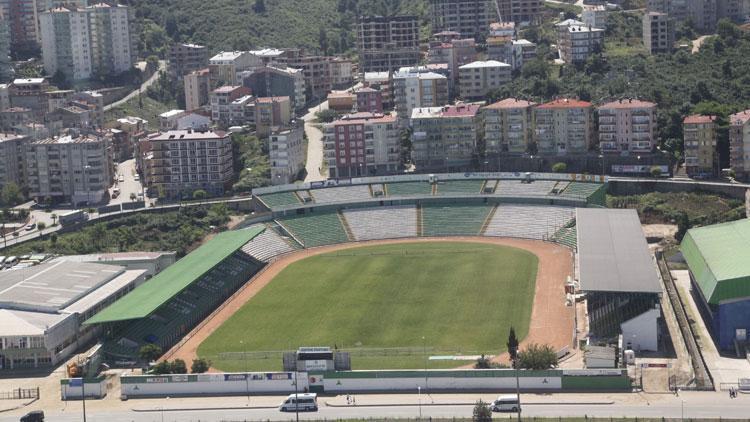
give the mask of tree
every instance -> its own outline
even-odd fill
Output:
[[[563,173],[567,171],[567,164],[563,162],[556,162],[552,167],[552,171],[555,173]]]
[[[518,351],[519,343],[514,329],[511,325],[510,329],[507,343],[506,344],[510,359],[513,364],[513,367],[515,367],[515,362],[518,356]]]
[[[206,191],[201,189],[199,189],[194,191],[192,196],[194,200],[202,201],[206,199],[208,195]]]
[[[258,14],[262,14],[266,12],[266,8],[264,0],[255,0],[254,6],[253,7],[253,11]]]
[[[172,373],[172,365],[167,361],[163,361],[158,363],[151,368],[151,373],[157,375],[161,375],[168,374]]]
[[[137,199],[137,195],[136,194],[131,192],[129,198],[131,201],[135,201]]]
[[[661,167],[655,166],[650,169],[650,172],[652,176],[652,177],[657,178],[661,177],[662,173]]]
[[[677,231],[675,235],[676,240],[681,241],[685,234],[690,229],[691,225],[689,217],[685,211],[681,211],[676,218],[677,222]]]
[[[199,359],[194,359],[192,362],[191,369],[191,373],[203,373],[207,372],[210,367],[211,363],[211,362],[203,358],[197,358]]]
[[[154,55],[151,55],[146,58],[146,63],[148,71],[152,71],[152,72],[157,70],[159,66],[159,60],[158,56]]]
[[[323,55],[327,55],[329,47],[329,43],[327,33],[324,27],[320,27],[319,32],[318,40],[320,49]]]
[[[139,349],[138,357],[142,360],[146,362],[150,362],[155,360],[163,354],[161,347],[150,343],[143,346]]]
[[[45,228],[46,230],[46,223],[42,222],[38,222],[40,223],[37,223],[37,229],[39,230],[40,234],[42,233]]]
[[[11,207],[17,205],[23,201],[23,195],[20,188],[16,183],[12,182],[7,182],[3,187],[1,192],[0,190],[0,201],[2,205]]]
[[[57,233],[52,233],[52,234],[50,237],[50,241],[53,247],[54,246],[55,246],[58,240],[58,236]]]
[[[174,374],[186,374],[188,373],[186,364],[184,360],[180,359],[175,359],[171,364],[171,373]]]
[[[319,123],[329,123],[336,119],[337,115],[337,113],[333,110],[329,109],[325,109],[315,113],[316,119]]]
[[[546,370],[557,366],[557,355],[550,345],[540,345],[532,343],[525,349],[518,354],[519,364],[521,368],[535,370]]]
[[[472,421],[477,422],[490,422],[492,419],[492,414],[489,404],[480,399],[475,404],[472,417]]]
[[[487,369],[491,368],[491,363],[490,359],[483,354],[477,359],[477,360],[474,366],[475,369]]]
[[[52,226],[56,226],[57,224],[57,218],[58,218],[57,214],[53,213],[50,216],[50,217],[52,220]]]

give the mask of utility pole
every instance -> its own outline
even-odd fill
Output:
[[[295,367],[294,377],[295,395],[295,404],[296,422],[299,422],[299,410],[298,389],[298,373]]]

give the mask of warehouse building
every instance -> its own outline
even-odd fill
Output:
[[[27,268],[0,272],[0,371],[48,367],[52,367],[61,363],[81,346],[92,339],[100,330],[95,327],[83,327],[82,323],[145,281],[147,269],[129,269],[123,266],[95,263],[58,260]]]
[[[747,333],[750,329],[750,247],[750,220],[745,219],[737,221],[698,228],[689,230],[681,243],[681,250],[688,265],[694,297],[719,349],[741,351],[747,347]]]

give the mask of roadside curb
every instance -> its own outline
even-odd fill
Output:
[[[418,406],[418,403],[383,403],[355,405],[339,404],[333,404],[326,402],[324,402],[327,407],[343,408],[348,407],[401,407]],[[583,406],[600,405],[610,405],[614,404],[614,401],[608,401],[604,402],[549,402],[527,403],[523,403],[523,406],[541,406],[552,405],[556,406],[573,405]],[[449,403],[421,403],[421,406],[472,406],[476,404],[476,402],[453,402]]]
[[[11,408],[1,409],[0,408],[0,413],[3,413],[12,411],[20,409],[26,407],[35,402],[38,401],[38,397],[27,402],[25,402],[16,406]]]
[[[140,413],[153,412],[167,412],[190,411],[208,411],[231,410],[254,410],[275,409],[279,406],[231,406],[229,407],[199,407],[191,408],[166,408],[162,409],[157,407],[155,408],[131,408],[131,411]]]

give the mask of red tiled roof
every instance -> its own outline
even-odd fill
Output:
[[[623,99],[625,100],[614,101],[601,105],[598,109],[619,109],[642,108],[652,108],[657,106],[655,103],[641,100],[633,99]]]
[[[569,108],[585,108],[593,106],[590,102],[583,101],[575,99],[561,98],[541,105],[537,108],[542,109]]]
[[[749,120],[750,122],[750,110],[746,110],[735,114],[730,115],[730,124],[746,124]]]
[[[712,123],[716,118],[716,116],[708,115],[692,115],[685,117],[683,124],[691,124]]]
[[[490,109],[505,109],[520,108],[524,108],[536,105],[536,103],[524,100],[513,98],[507,98],[484,107]]]
[[[471,116],[476,115],[480,107],[480,104],[458,104],[444,107],[441,116],[444,117],[454,117]]]

